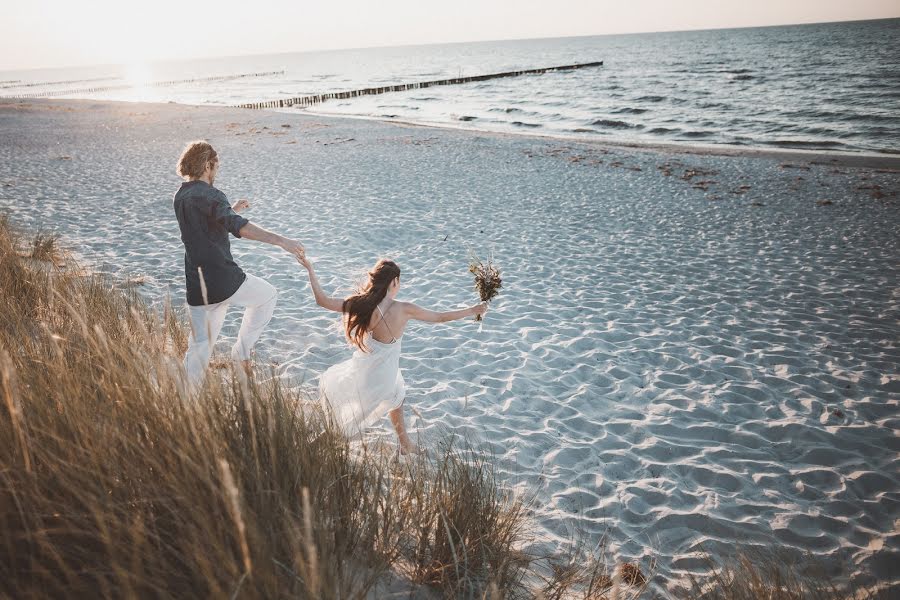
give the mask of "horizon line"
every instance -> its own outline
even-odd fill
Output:
[[[470,40],[444,41],[424,43],[409,43],[330,48],[323,48],[269,52],[258,52],[234,55],[205,55],[180,58],[153,58],[140,61],[136,64],[174,63],[202,60],[211,60],[233,58],[245,58],[327,52],[437,46],[446,45],[545,40],[656,34],[665,33],[684,33],[708,31],[719,31],[833,24],[897,20],[900,15],[892,17],[853,19],[834,21],[816,21],[759,25],[709,27],[689,29],[671,29],[634,31],[615,33],[585,34],[554,36],[501,38]],[[29,67],[0,70],[4,73],[61,69],[125,66],[136,63],[90,63],[56,66]]]

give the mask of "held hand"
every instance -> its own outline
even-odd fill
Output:
[[[240,212],[249,208],[250,208],[250,204],[249,200],[245,199],[239,199],[231,208],[236,212]]]
[[[486,302],[483,302],[479,304],[472,307],[471,306],[472,314],[478,317],[483,316],[487,312],[488,306]]]
[[[305,257],[305,249],[301,243],[294,240],[289,239],[285,239],[281,246],[284,250],[294,255],[298,258]]]
[[[295,255],[296,261],[309,271],[312,272],[313,270],[312,262],[309,259],[305,254],[301,255]]]

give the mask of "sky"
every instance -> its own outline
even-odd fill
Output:
[[[773,25],[900,17],[900,0],[455,0],[451,2],[432,0],[267,0],[141,0],[0,0],[0,70],[107,64],[131,64],[144,61],[415,44],[590,35]]]

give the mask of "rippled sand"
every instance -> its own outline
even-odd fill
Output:
[[[492,450],[512,485],[536,496],[536,545],[551,549],[576,537],[605,538],[614,555],[646,565],[654,557],[657,589],[674,586],[680,575],[705,572],[699,549],[726,555],[737,545],[785,546],[798,557],[806,552],[860,583],[879,581],[900,590],[900,235],[900,172],[809,156],[717,156],[598,145],[521,136],[487,135],[374,122],[224,109],[66,101],[0,104],[0,209],[23,227],[56,230],[97,268],[144,278],[143,290],[152,301],[182,298],[182,250],[170,200],[179,183],[174,164],[185,140],[205,137],[217,147],[222,161],[217,185],[233,199],[248,197],[255,203],[247,218],[305,242],[327,289],[345,292],[379,256],[393,257],[403,268],[401,296],[440,310],[474,303],[467,253],[493,254],[504,273],[504,288],[480,332],[474,322],[409,326],[402,360],[412,424],[426,446],[449,428]],[[259,345],[259,363],[278,362],[280,372],[311,385],[322,370],[348,356],[336,318],[315,306],[300,267],[279,250],[237,239],[233,252],[245,269],[267,279],[281,290],[276,315]],[[221,348],[237,333],[237,313],[226,322]],[[387,419],[374,434],[391,435]]]

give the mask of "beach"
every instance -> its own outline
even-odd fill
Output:
[[[150,303],[183,305],[183,252],[170,200],[179,184],[174,163],[187,140],[208,139],[222,160],[216,185],[232,199],[249,198],[249,220],[304,242],[326,289],[345,295],[380,256],[394,258],[402,269],[400,297],[438,310],[462,307],[477,301],[467,268],[469,255],[492,256],[503,272],[504,287],[481,328],[474,322],[409,326],[400,363],[408,386],[407,419],[424,447],[450,430],[492,453],[509,486],[534,499],[534,548],[552,551],[580,537],[607,544],[610,555],[649,567],[657,590],[670,589],[688,575],[705,573],[702,551],[724,556],[739,547],[784,548],[792,560],[810,556],[831,572],[858,584],[900,589],[900,412],[900,157],[633,145],[449,129],[328,116],[179,105],[66,100],[2,100],[0,104],[0,210],[18,226],[55,232],[90,267],[136,283]],[[350,355],[336,318],[315,305],[300,267],[286,252],[236,239],[231,245],[238,264],[279,288],[279,305],[258,347],[257,366],[313,389],[321,372]],[[220,353],[237,333],[237,310],[226,321]],[[385,419],[372,435],[391,439],[390,424]]]

